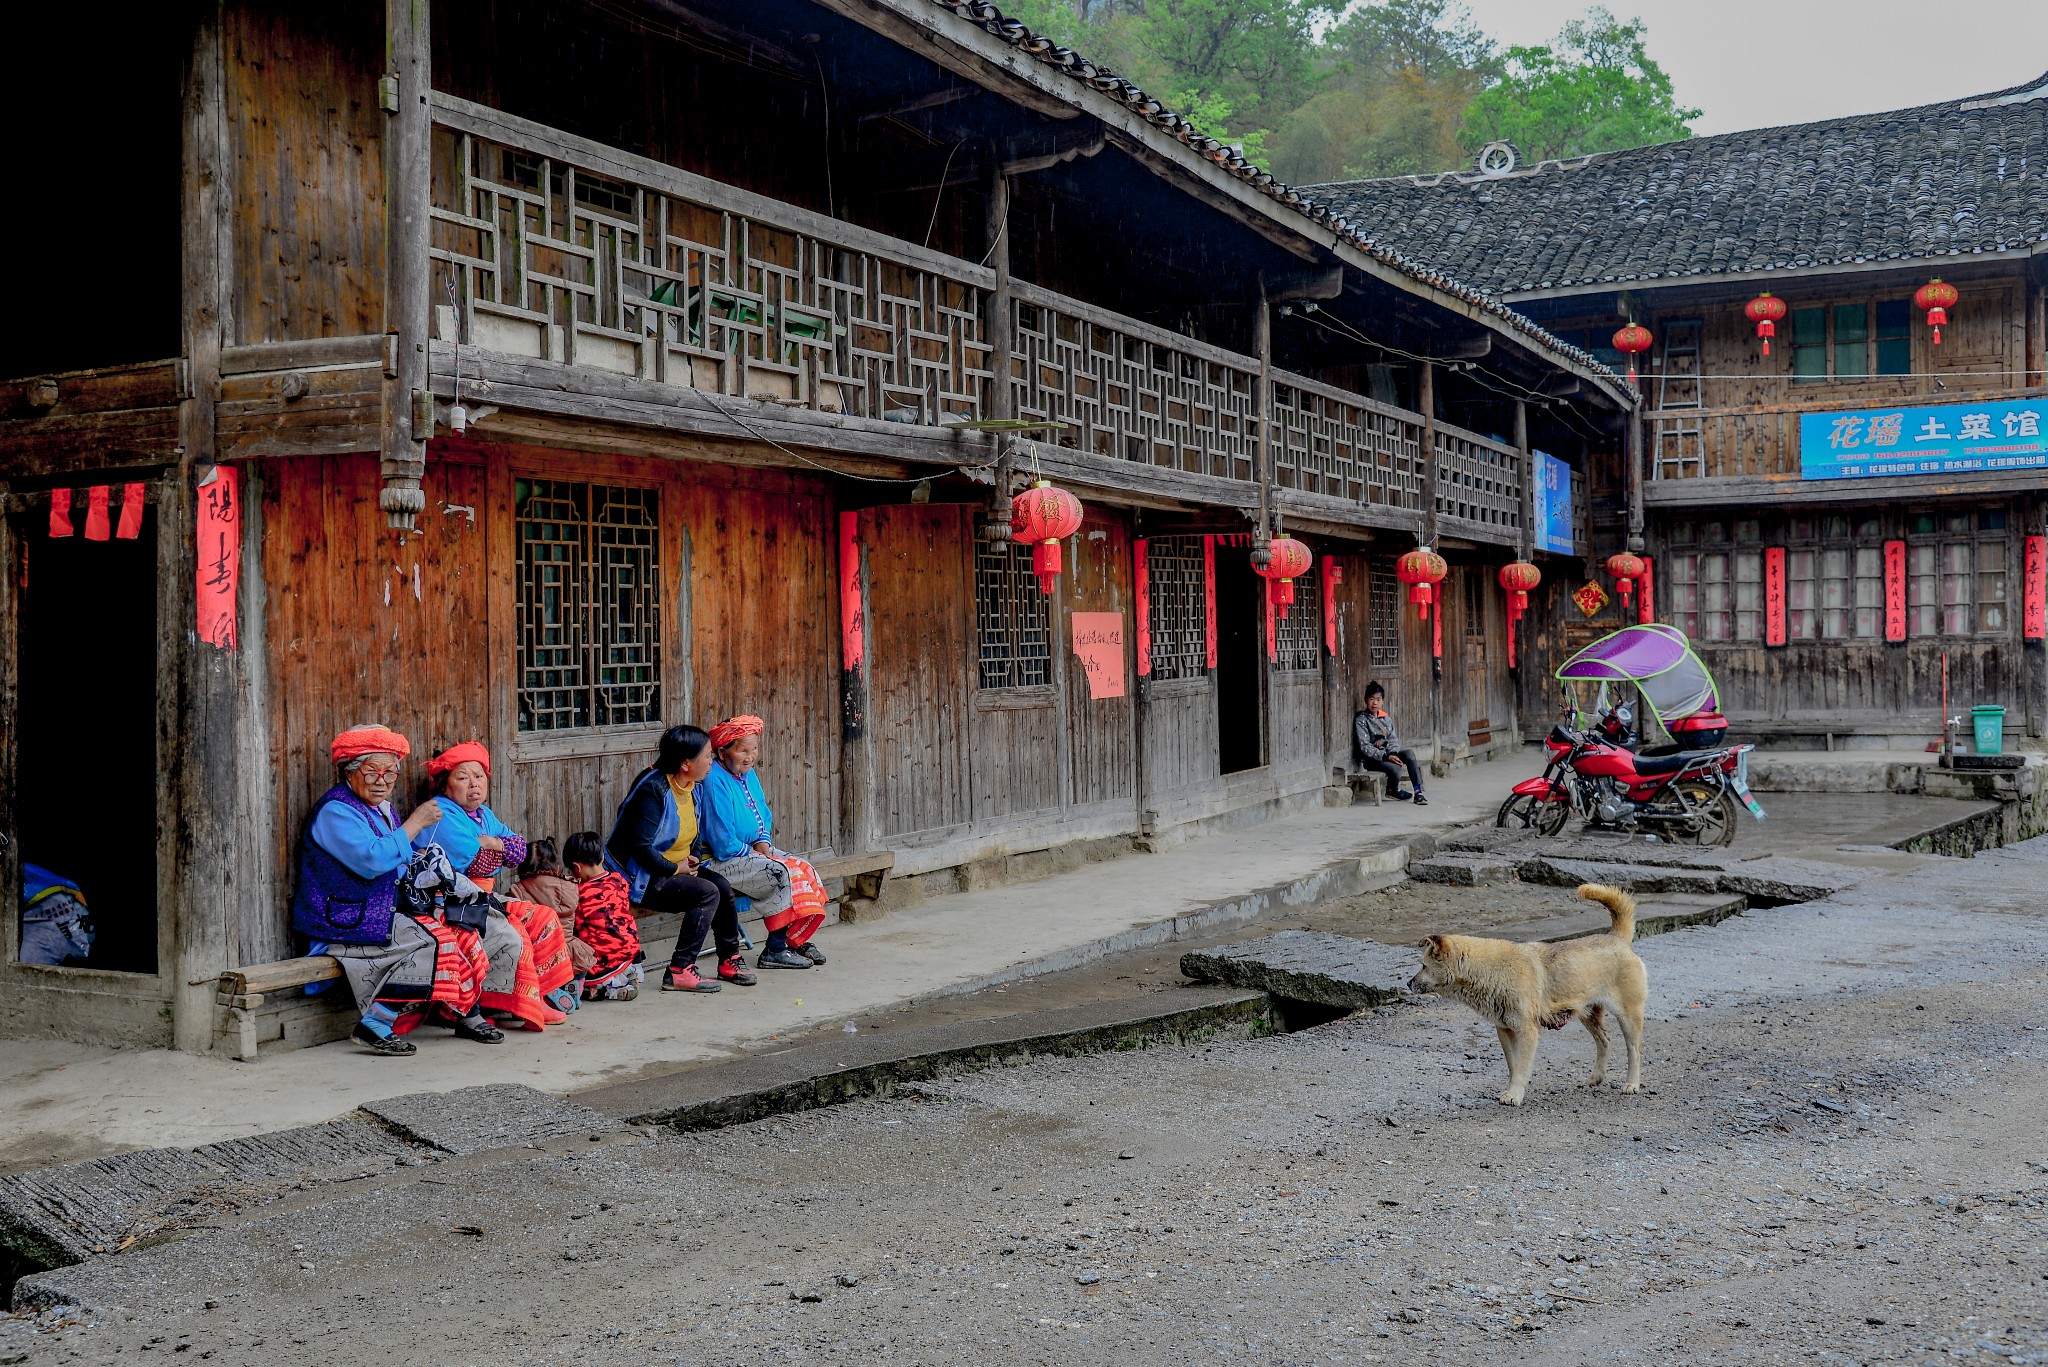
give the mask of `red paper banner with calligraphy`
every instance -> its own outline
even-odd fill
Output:
[[[1212,671],[1217,667],[1218,653],[1218,640],[1216,594],[1216,537],[1208,534],[1204,539],[1205,632],[1206,667]]]
[[[1786,550],[1782,547],[1769,547],[1763,553],[1763,567],[1765,610],[1765,645],[1770,646],[1784,646],[1787,642],[1786,601]]]
[[[2025,538],[2023,592],[2023,630],[2025,640],[2041,640],[2048,637],[2048,536],[2031,535]]]
[[[1148,542],[1144,537],[1133,541],[1133,576],[1136,636],[1135,643],[1137,675],[1142,678],[1151,675],[1151,644],[1149,624],[1149,573]]]
[[[1337,634],[1337,610],[1335,588],[1342,583],[1342,569],[1333,558],[1325,556],[1320,563],[1322,575],[1322,606],[1325,649],[1333,659],[1338,655]]]
[[[855,672],[862,668],[864,661],[864,614],[862,602],[857,510],[839,513],[839,583],[842,630],[842,662],[844,671]]]
[[[1907,630],[1906,577],[1906,544],[1902,541],[1886,541],[1883,547],[1885,616],[1884,620],[1885,640],[1889,643],[1899,643],[1906,640]]]
[[[241,511],[239,470],[222,464],[197,491],[197,622],[199,638],[224,650],[236,649],[238,641],[237,600],[240,564]]]
[[[1655,620],[1653,597],[1654,593],[1654,563],[1651,556],[1640,556],[1644,568],[1637,582],[1638,624],[1652,624]]]
[[[1075,612],[1070,615],[1073,651],[1080,661],[1091,699],[1119,698],[1125,696],[1124,659],[1124,620],[1121,612]]]

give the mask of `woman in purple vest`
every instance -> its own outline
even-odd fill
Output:
[[[308,938],[310,953],[331,955],[339,961],[362,1015],[350,1038],[375,1053],[391,1056],[413,1055],[416,1046],[400,1037],[438,1004],[456,1021],[456,1033],[479,1042],[498,1043],[505,1037],[478,1010],[487,959],[474,935],[446,924],[439,916],[417,917],[399,906],[399,881],[413,859],[412,838],[443,818],[439,802],[424,802],[400,823],[390,801],[409,742],[380,725],[361,725],[340,733],[329,747],[342,779],[317,802],[308,826],[293,914],[293,929]]]

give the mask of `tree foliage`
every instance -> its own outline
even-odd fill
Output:
[[[1295,183],[1437,171],[1464,164],[1478,144],[1507,136],[1530,158],[1576,154],[1689,136],[1687,124],[1698,112],[1677,106],[1668,75],[1647,55],[1645,27],[1596,7],[1566,27],[1554,46],[1499,50],[1458,0],[1077,0],[1007,0],[1004,11],[1153,91],[1211,136],[1241,145],[1249,158]]]

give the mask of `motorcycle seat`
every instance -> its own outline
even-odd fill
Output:
[[[1704,751],[1682,751],[1672,754],[1653,756],[1638,755],[1633,765],[1639,775],[1659,775],[1677,771],[1698,760],[1710,752]]]

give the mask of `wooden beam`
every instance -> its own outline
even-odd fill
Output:
[[[294,341],[263,343],[224,347],[221,355],[220,374],[225,377],[269,371],[295,370],[331,366],[348,366],[380,364],[386,355],[387,339],[382,333],[356,336],[318,338]]]
[[[0,477],[25,478],[176,463],[186,439],[179,405],[152,408],[115,410],[27,420],[0,421]]]
[[[394,529],[411,530],[425,505],[421,484],[432,425],[431,404],[426,401],[431,310],[430,290],[431,106],[429,0],[385,0],[388,70],[383,87],[387,115],[384,144],[386,234],[385,331],[396,339],[396,371],[384,384],[380,506]]]
[[[942,14],[934,8],[904,11],[878,0],[814,0],[820,6],[874,32],[942,68],[1048,118],[1063,119],[1077,117],[1081,111],[1070,99],[1051,92],[1037,68],[1051,74],[1042,62],[984,33],[987,43],[961,42],[962,31],[980,33],[949,14]]]
[[[864,124],[876,120],[897,118],[903,115],[942,106],[966,97],[977,92],[978,87],[969,85],[954,85],[928,94],[903,101],[882,109],[872,110],[858,115],[855,120],[856,124]]]
[[[1626,414],[1625,464],[1623,478],[1627,501],[1627,531],[1628,551],[1639,554],[1645,549],[1644,530],[1644,489],[1645,481],[1643,429],[1644,425],[1640,409],[1631,409]]]
[[[2001,494],[2048,493],[2048,470],[2030,469],[1950,475],[1945,477],[1912,476],[1808,481],[1795,475],[1673,478],[1650,481],[1644,492],[1644,504],[1664,508],[1788,504],[1883,503],[1960,496],[1984,496]]]
[[[154,362],[99,368],[0,382],[0,416],[47,418],[113,410],[149,408],[177,404],[192,393],[188,367],[182,358]]]

